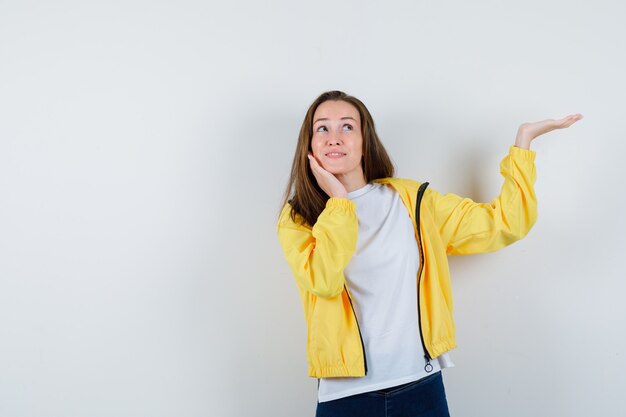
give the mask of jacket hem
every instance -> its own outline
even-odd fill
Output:
[[[342,366],[316,367],[309,365],[308,374],[309,377],[318,378],[343,377],[361,377],[365,376],[365,372],[363,366],[353,368]]]

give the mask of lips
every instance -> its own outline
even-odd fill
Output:
[[[326,154],[325,155],[326,157],[336,159],[336,158],[340,158],[346,155],[346,153],[333,151]]]

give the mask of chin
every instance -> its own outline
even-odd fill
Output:
[[[355,167],[346,167],[345,164],[339,164],[328,163],[326,164],[322,164],[322,167],[327,171],[331,173],[336,175],[339,174],[345,174],[355,169],[353,168]]]
[[[324,169],[334,175],[337,175],[344,174],[348,171],[344,170],[346,169],[327,167],[323,167]]]

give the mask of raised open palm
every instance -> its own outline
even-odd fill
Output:
[[[528,142],[528,143],[537,137],[556,129],[566,128],[584,117],[580,114],[573,114],[557,120],[553,119],[547,119],[535,122],[524,123],[519,127],[517,136],[519,141]]]

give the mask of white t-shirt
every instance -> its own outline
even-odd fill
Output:
[[[417,380],[445,368],[455,366],[447,353],[431,361],[432,371],[426,373],[424,352],[419,331],[417,307],[417,275],[420,262],[417,243],[410,217],[400,197],[392,188],[376,183],[370,183],[359,189],[348,193],[348,198],[356,203],[356,212],[358,220],[358,234],[356,251],[345,269],[344,273],[363,340],[368,369],[367,376],[361,377],[320,378],[317,401],[323,402],[361,393],[392,387]]]

